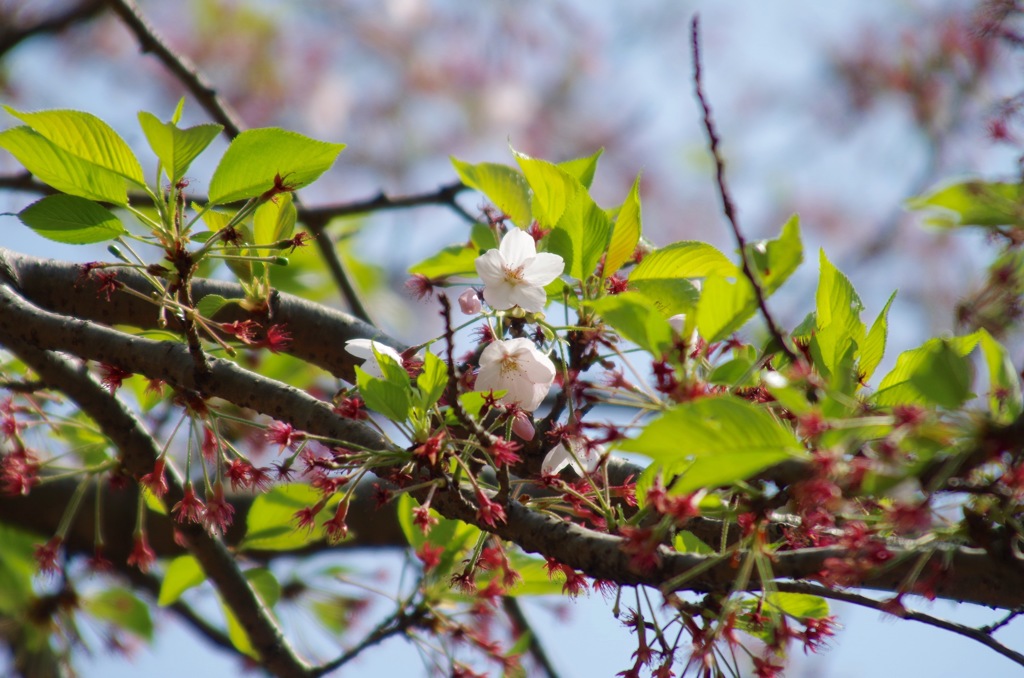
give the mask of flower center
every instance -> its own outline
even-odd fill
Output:
[[[512,373],[518,374],[521,370],[519,362],[515,356],[508,355],[501,359],[500,371],[502,376],[506,376]]]
[[[513,286],[523,284],[523,278],[524,264],[514,269],[506,265],[503,268],[505,281]]]

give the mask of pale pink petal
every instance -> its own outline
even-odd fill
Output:
[[[529,259],[536,256],[536,243],[531,235],[517,228],[512,228],[503,238],[500,244],[499,249],[501,255],[510,267],[515,268],[523,264]]]
[[[505,262],[497,249],[491,249],[475,259],[475,266],[478,276],[488,285],[505,280],[504,266]]]
[[[564,468],[574,463],[572,458],[563,444],[560,443],[549,451],[546,455],[542,463],[542,474],[549,475],[558,473]]]
[[[538,287],[530,285],[520,285],[512,288],[508,299],[513,302],[513,305],[517,305],[529,312],[542,312],[544,308],[547,298],[546,292],[543,287]]]
[[[544,252],[537,254],[531,262],[524,267],[523,279],[526,284],[543,287],[550,283],[562,274],[565,264],[562,257],[551,253]]]
[[[517,292],[517,287],[503,280],[497,283],[486,284],[483,294],[486,302],[495,310],[507,310],[518,304],[516,299],[520,296]]]
[[[526,375],[533,383],[540,384],[550,385],[555,377],[555,367],[549,358],[539,352],[528,361],[520,361]]]
[[[508,353],[505,344],[508,342],[499,341],[493,341],[486,346],[482,352],[479,361],[481,369],[500,363]]]

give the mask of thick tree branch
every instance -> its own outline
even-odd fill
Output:
[[[118,400],[93,379],[83,367],[11,334],[7,325],[0,329],[0,341],[49,383],[63,392],[94,420],[122,453],[126,469],[136,476],[151,470],[160,450],[135,416]],[[274,617],[246,580],[234,557],[219,539],[208,534],[201,525],[183,524],[180,528],[188,541],[190,549],[227,604],[235,613],[268,670],[281,677],[305,677],[309,666],[296,655],[287,643]],[[174,474],[168,474],[168,502],[177,502],[183,495],[182,486]],[[0,286],[5,295],[8,288]]]

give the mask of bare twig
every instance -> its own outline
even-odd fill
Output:
[[[404,608],[401,609],[390,615],[379,624],[360,642],[333,660],[315,668],[311,672],[311,676],[322,676],[339,669],[367,649],[376,645],[390,637],[404,633],[423,622],[425,609],[415,608],[411,614],[407,614]]]
[[[770,334],[781,350],[793,362],[798,362],[798,356],[789,346],[781,330],[768,309],[763,291],[750,263],[746,240],[741,232],[736,211],[726,184],[725,171],[725,164],[719,148],[720,141],[715,130],[710,107],[703,91],[699,36],[699,17],[695,15],[691,25],[691,41],[694,66],[694,82],[696,94],[703,112],[703,121],[709,139],[710,151],[715,161],[717,186],[724,213],[730,225],[739,249],[744,276],[748,279],[755,294],[761,313],[764,318]]]
[[[382,192],[371,199],[310,208],[299,209],[299,219],[311,227],[324,228],[329,221],[336,218],[380,211],[408,208],[430,205],[437,205],[450,207],[469,222],[477,221],[456,202],[457,195],[468,188],[458,180],[441,186],[435,191],[397,196],[389,196]]]
[[[912,610],[906,610],[894,615],[900,618],[915,621],[963,636],[980,643],[1018,664],[1024,667],[1024,655],[1007,647],[993,638],[989,632]],[[891,614],[884,601],[880,601],[855,593],[830,589],[819,585],[794,582],[780,582],[776,584],[779,591],[809,594],[850,603],[863,607]]]
[[[77,23],[83,23],[99,14],[104,5],[103,0],[85,0],[59,13],[54,14],[43,19],[32,25],[21,28],[11,26],[0,29],[0,56],[5,54],[25,40],[38,35],[60,32]]]
[[[516,597],[506,596],[502,598],[503,610],[519,633],[529,633],[528,651],[548,678],[558,678],[558,672],[552,663],[539,639],[537,634],[526,617]]]
[[[236,137],[245,128],[240,118],[234,110],[217,92],[188,58],[173,51],[143,16],[134,0],[109,0],[109,5],[135,36],[139,43],[142,51],[154,54],[164,65],[192,94],[212,119],[223,126],[226,134],[231,138]]]

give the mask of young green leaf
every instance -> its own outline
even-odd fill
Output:
[[[422,406],[426,408],[432,407],[440,398],[448,384],[447,368],[445,362],[432,353],[428,351],[424,353],[424,364],[422,372],[417,377],[417,386],[421,394]]]
[[[514,223],[522,228],[528,227],[532,220],[529,186],[521,173],[505,165],[490,163],[470,164],[452,157],[450,159],[458,175],[464,184],[484,194],[498,209],[509,217]]]
[[[271,244],[292,237],[297,218],[297,212],[291,194],[278,195],[274,200],[265,202],[257,208],[253,217],[253,242],[256,246]],[[259,256],[269,256],[277,252],[264,247],[255,249]]]
[[[160,589],[158,597],[158,605],[162,607],[172,604],[178,600],[184,592],[203,583],[207,579],[205,574],[195,557],[190,555],[183,555],[172,560],[167,567]]]
[[[940,188],[928,194],[911,199],[907,203],[908,208],[932,213],[926,222],[937,227],[950,228],[962,226],[973,226],[992,227],[1006,225],[1020,225],[1022,197],[1020,182],[988,182],[976,180],[969,180]]]
[[[175,183],[184,176],[193,161],[217,136],[224,128],[219,124],[204,124],[180,130],[174,122],[163,123],[151,113],[141,111],[138,116],[141,127],[152,149],[162,164],[162,168],[171,184]]]
[[[693,461],[680,480],[673,485],[673,492],[688,492],[703,488],[731,484],[745,479],[767,467],[793,457],[802,457],[807,454],[790,429],[782,425],[764,408],[731,395],[704,398],[676,405],[649,424],[638,437],[621,443],[621,449],[637,452],[668,466],[684,461]]]
[[[700,298],[700,292],[695,284],[684,278],[673,279],[665,278],[656,278],[635,280],[631,277],[629,281],[629,289],[641,294],[651,301],[653,308],[660,312],[662,316],[667,318],[679,314],[689,314],[696,308]]]
[[[552,163],[519,153],[513,149],[513,153],[533,194],[533,214],[545,228],[555,228],[567,207],[574,199],[579,191],[584,190],[579,180]]]
[[[672,330],[668,323],[659,313],[655,312],[651,300],[635,292],[626,292],[618,295],[604,297],[593,302],[593,308],[607,323],[624,337],[658,358],[672,343]]]
[[[42,182],[63,193],[89,199],[120,205],[128,205],[127,189],[124,177],[80,159],[60,148],[26,126],[19,126],[0,132],[0,148],[6,149],[32,174]]]
[[[767,602],[773,607],[786,614],[799,620],[812,619],[821,619],[828,616],[830,612],[828,602],[821,597],[807,594],[774,591],[767,595]]]
[[[566,274],[577,279],[582,280],[593,274],[601,257],[606,251],[611,231],[611,223],[607,213],[595,203],[585,189],[580,186],[566,206],[558,222],[547,238],[547,250],[564,257]]]
[[[696,322],[699,334],[709,342],[719,341],[737,331],[753,316],[757,309],[757,301],[753,288],[747,279],[741,277],[732,283],[717,275],[711,275],[705,280],[697,308]]]
[[[820,264],[820,275],[816,298],[816,315],[817,329],[815,339],[819,348],[824,370],[833,375],[838,377],[845,358],[852,355],[852,351],[863,342],[865,333],[864,323],[860,319],[860,314],[863,309],[863,304],[847,277],[831,264],[822,249],[819,256]]]
[[[153,630],[153,623],[148,605],[140,600],[134,593],[127,589],[121,588],[110,588],[85,598],[82,602],[83,609],[90,614],[98,619],[109,622],[146,640],[152,640]]]
[[[345,145],[314,140],[297,133],[275,128],[246,130],[233,140],[214,172],[210,185],[210,204],[220,204],[243,200],[261,195],[275,186],[275,178],[291,190],[299,189],[313,182],[332,166]]]
[[[75,195],[56,194],[43,198],[24,209],[18,215],[20,220],[40,235],[51,240],[68,244],[89,244],[111,240],[127,232],[120,221],[111,211],[92,201]]]
[[[367,407],[386,416],[393,421],[400,422],[405,421],[408,417],[411,405],[410,392],[407,376],[405,387],[401,386],[389,380],[375,378],[367,374],[359,367],[355,367],[356,381],[361,396]]]
[[[139,185],[145,185],[144,175],[138,160],[128,145],[110,126],[92,114],[70,110],[53,110],[30,113],[17,111],[9,106],[4,106],[7,111],[24,122],[34,131],[62,150],[79,159],[115,173]]]
[[[324,539],[323,523],[331,518],[333,505],[340,501],[340,496],[332,499],[317,517],[317,526],[312,529],[299,529],[295,517],[297,511],[315,505],[321,498],[321,493],[310,485],[299,483],[275,486],[269,491],[256,497],[246,517],[246,536],[238,548],[242,550],[293,550]]]
[[[1009,423],[1016,419],[1024,409],[1020,379],[1006,348],[990,335],[985,329],[979,330],[981,348],[989,371],[989,405],[991,414],[1001,423]]]
[[[445,247],[435,254],[412,266],[408,271],[414,275],[419,274],[431,279],[458,276],[476,277],[475,262],[479,254],[478,249],[472,245],[462,244]]]
[[[654,279],[685,279],[702,278],[713,275],[728,278],[737,276],[738,269],[725,255],[709,244],[695,241],[680,241],[661,248],[647,255],[630,275],[630,282]]]
[[[233,299],[230,300],[222,296],[214,294],[207,294],[199,300],[196,306],[196,311],[205,318],[212,319],[221,308],[230,303],[237,303],[237,300]]]
[[[798,215],[794,215],[783,225],[780,238],[754,243],[748,246],[748,254],[751,258],[757,271],[762,292],[766,298],[775,292],[791,275],[803,261],[803,251],[800,233]]]
[[[969,366],[965,358],[976,346],[980,338],[979,332],[968,335],[946,339],[931,339],[920,347],[901,353],[893,370],[883,378],[872,400],[876,405],[887,406],[902,404],[926,403],[944,405],[966,399],[969,380]],[[950,383],[938,383],[948,378]]]
[[[586,189],[590,189],[597,168],[598,162],[605,149],[601,148],[591,156],[578,158],[558,163],[558,167],[578,179]]]
[[[632,257],[642,233],[641,216],[641,206],[639,192],[639,185],[640,177],[638,176],[621,208],[615,221],[605,261],[603,272],[606,277],[614,274]]]
[[[897,292],[893,292],[869,330],[860,348],[860,356],[858,368],[861,381],[865,382],[871,377],[883,357],[887,338],[887,315]]]

